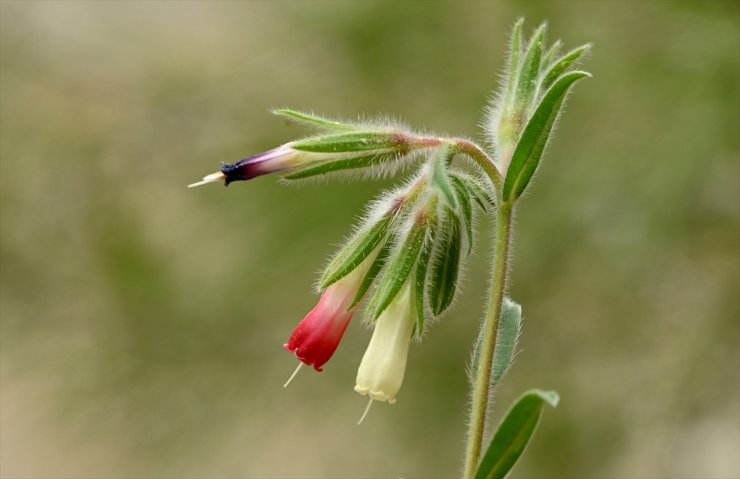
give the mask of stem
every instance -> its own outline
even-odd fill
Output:
[[[490,299],[486,319],[483,326],[484,330],[480,347],[480,357],[473,388],[468,431],[464,473],[464,479],[473,479],[479,462],[489,402],[492,395],[491,386],[491,373],[503,299],[506,287],[508,261],[513,205],[507,201],[499,204],[496,220],[496,231]]]

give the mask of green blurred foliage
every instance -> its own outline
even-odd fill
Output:
[[[354,424],[366,402],[352,391],[355,372],[370,332],[357,320],[322,375],[304,370],[287,390],[280,387],[297,362],[280,347],[298,321],[314,305],[317,273],[369,199],[393,180],[286,187],[270,176],[230,187],[184,188],[218,166],[306,134],[266,112],[283,105],[344,118],[393,116],[419,128],[483,138],[476,125],[503,66],[507,31],[517,16],[526,16],[529,29],[544,19],[568,47],[591,41],[596,47],[586,67],[595,77],[578,85],[539,174],[519,208],[511,296],[524,307],[524,331],[519,359],[500,387],[493,413],[499,418],[509,402],[530,386],[557,390],[563,398],[558,409],[545,411],[542,426],[512,477],[730,477],[739,475],[739,418],[740,152],[740,10],[734,1],[473,2],[0,2],[1,315],[0,474],[7,477],[455,477],[460,471],[468,397],[465,371],[483,306],[490,246],[489,221],[480,221],[481,241],[467,272],[462,300],[411,351],[405,384],[394,406],[376,405],[361,428]]]

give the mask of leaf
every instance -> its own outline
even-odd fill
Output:
[[[351,304],[347,309],[351,309],[361,302],[365,295],[384,265],[389,255],[392,243],[391,241],[385,241],[381,247],[377,256],[371,265],[361,283]]]
[[[547,25],[543,23],[537,28],[528,44],[517,79],[517,85],[515,101],[519,109],[526,110],[533,102],[539,74],[542,52],[542,46]]]
[[[507,201],[513,201],[521,195],[536,170],[549,137],[554,122],[560,110],[567,92],[574,82],[591,74],[580,71],[574,71],[561,76],[546,93],[529,120],[523,131],[515,149],[505,178],[503,190],[503,198]]]
[[[414,333],[418,339],[423,335],[427,308],[425,304],[425,294],[428,268],[431,255],[433,248],[436,231],[435,225],[431,225],[428,235],[422,247],[416,267],[414,282],[414,287],[416,310],[417,318]]]
[[[392,218],[391,216],[385,216],[376,223],[357,232],[347,244],[337,253],[323,272],[320,282],[320,286],[323,290],[351,272],[361,264],[372,252],[385,237],[388,231]]]
[[[586,44],[570,51],[555,61],[548,69],[542,77],[540,88],[543,90],[547,90],[559,76],[563,74],[568,68],[576,62],[586,53],[590,50],[591,46],[590,44]]]
[[[517,81],[517,75],[521,53],[521,44],[522,42],[521,33],[523,22],[523,18],[519,18],[512,28],[510,44],[509,65],[509,77],[507,83],[506,97],[504,103],[508,105],[514,95]]]
[[[324,129],[343,130],[352,130],[356,128],[355,126],[329,119],[313,114],[298,111],[285,108],[272,110],[273,114],[286,118],[290,120],[305,123],[311,126]]]
[[[507,475],[523,452],[532,436],[539,422],[544,405],[548,404],[553,407],[557,406],[559,399],[557,392],[533,389],[526,392],[511,407],[497,429],[486,452],[483,457],[476,473],[475,479],[502,479]]]
[[[452,177],[452,182],[455,189],[457,198],[462,214],[461,219],[466,230],[467,244],[467,250],[466,255],[470,255],[473,247],[473,213],[468,190],[460,179],[456,177]]]
[[[400,290],[415,265],[426,235],[427,223],[414,225],[402,243],[393,254],[387,263],[368,307],[369,311],[373,311],[372,317],[374,321],[387,308]]]
[[[340,153],[366,151],[388,149],[398,149],[402,144],[398,135],[386,132],[366,132],[352,132],[331,134],[311,137],[293,142],[290,145],[293,149],[310,152],[333,153]]]
[[[473,198],[484,211],[487,211],[488,206],[495,206],[495,202],[492,196],[481,185],[478,180],[466,174],[458,172],[452,172],[451,176],[460,180],[468,190]]]
[[[433,313],[436,317],[446,310],[452,302],[456,289],[460,263],[461,249],[461,234],[458,220],[454,211],[445,207],[446,213],[442,218],[442,222],[431,263],[431,269],[429,273],[428,299]]]
[[[396,160],[397,158],[393,152],[388,152],[384,153],[374,153],[370,155],[324,161],[313,165],[296,170],[282,177],[285,179],[290,180],[297,180],[344,170],[367,168],[376,166],[382,163]]]
[[[491,385],[497,384],[510,367],[513,360],[514,351],[521,331],[521,306],[505,297],[503,301],[495,347],[491,375]]]
[[[514,302],[510,298],[505,297],[502,304],[501,318],[499,322],[491,374],[491,385],[494,386],[498,383],[511,365],[514,351],[521,329],[521,306]],[[476,377],[480,359],[480,348],[484,332],[487,326],[487,321],[484,321],[480,328],[474,347],[469,370],[469,375],[471,382],[474,382]]]
[[[550,67],[555,59],[559,54],[563,44],[559,39],[554,42],[550,48],[544,55],[542,59],[541,66],[542,66],[541,70],[544,70]]]
[[[444,199],[451,208],[457,209],[457,202],[455,192],[447,172],[447,161],[453,157],[453,150],[451,146],[447,145],[440,148],[433,159],[433,167],[431,179],[431,184],[441,192]]]

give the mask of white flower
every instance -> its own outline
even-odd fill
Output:
[[[364,355],[357,374],[355,390],[362,395],[369,395],[371,399],[393,403],[403,381],[406,366],[408,351],[415,320],[415,311],[412,285],[411,281],[407,281],[398,294],[387,308],[376,321],[374,331],[368,347]]]

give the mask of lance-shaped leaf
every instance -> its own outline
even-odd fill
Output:
[[[273,114],[283,117],[296,122],[304,123],[317,128],[333,130],[352,130],[357,128],[352,125],[325,118],[311,113],[307,113],[285,108],[272,110]]]
[[[544,55],[541,62],[541,71],[548,69],[559,55],[563,45],[561,40],[557,39],[552,45],[549,49]]]
[[[416,264],[420,252],[425,239],[428,226],[426,220],[414,217],[414,224],[387,262],[378,280],[378,284],[368,306],[368,311],[372,312],[372,320],[376,320],[396,296]]]
[[[470,198],[470,193],[466,187],[460,179],[456,177],[451,177],[452,181],[460,208],[462,214],[460,218],[465,229],[467,242],[467,249],[466,256],[471,253],[473,245],[473,210]]]
[[[427,236],[422,247],[416,267],[414,282],[414,292],[415,298],[417,319],[414,331],[414,335],[418,338],[422,337],[428,308],[425,299],[425,294],[427,282],[427,274],[435,239],[437,232],[437,224],[436,220],[430,222]]]
[[[450,306],[455,294],[460,265],[461,253],[461,233],[458,219],[454,211],[447,207],[443,207],[443,213],[430,267],[427,290],[429,303],[434,315],[438,316]]]
[[[400,157],[395,153],[391,151],[383,153],[374,153],[369,155],[355,156],[320,162],[316,164],[296,170],[282,177],[288,180],[297,180],[345,170],[363,169],[398,160]]]
[[[498,327],[491,374],[491,385],[495,386],[509,369],[513,361],[514,352],[521,329],[521,306],[511,300],[507,297],[505,297],[502,304],[501,316]],[[474,382],[478,372],[480,357],[480,349],[483,335],[487,325],[485,321],[481,326],[477,339],[475,343],[469,371],[470,382]]]
[[[493,198],[480,183],[478,180],[469,175],[456,171],[450,172],[450,176],[459,180],[466,188],[470,194],[470,195],[483,210],[487,211],[489,206],[495,206],[495,202]]]
[[[523,18],[519,18],[513,26],[511,36],[510,43],[509,66],[508,70],[509,74],[506,87],[506,95],[504,103],[505,105],[509,105],[513,98],[515,93],[515,89],[517,85],[517,74],[520,62],[522,37],[521,33],[523,22]]]
[[[293,149],[310,152],[331,153],[338,153],[355,152],[379,150],[392,150],[397,151],[402,149],[405,144],[403,136],[396,132],[359,131],[361,132],[353,132],[329,134],[311,137],[293,142],[290,145]]]
[[[448,161],[452,159],[453,153],[453,149],[449,144],[439,148],[432,160],[432,166],[431,185],[440,191],[442,197],[452,209],[457,209],[457,201],[455,191],[447,171]]]
[[[517,80],[517,85],[515,101],[518,109],[525,110],[533,103],[537,82],[539,75],[543,43],[546,30],[546,24],[542,23],[537,29],[532,36],[523,59]]]
[[[561,76],[546,93],[529,120],[523,131],[512,156],[503,187],[503,199],[509,201],[513,201],[521,195],[536,170],[550,135],[555,120],[561,108],[567,92],[574,82],[591,74],[580,71],[574,71]]]
[[[386,239],[380,248],[379,252],[362,281],[351,304],[348,309],[350,309],[356,306],[360,303],[372,284],[375,280],[387,260],[392,248],[392,241]]]
[[[572,50],[556,60],[554,62],[547,70],[542,77],[540,88],[541,92],[547,90],[553,83],[556,79],[564,73],[573,65],[585,54],[590,50],[591,44],[587,44]]]
[[[505,297],[502,304],[502,308],[493,360],[491,375],[491,385],[497,384],[510,367],[513,361],[515,348],[521,331],[521,306]]]
[[[385,238],[393,217],[392,215],[386,215],[374,224],[357,232],[350,240],[334,257],[324,271],[320,281],[320,286],[323,290],[348,274],[360,265]]]
[[[535,389],[528,391],[518,399],[507,413],[494,434],[490,444],[479,465],[474,479],[502,479],[507,475],[523,452],[537,427],[545,404],[556,407],[559,400],[558,394],[553,391],[543,391]]]

